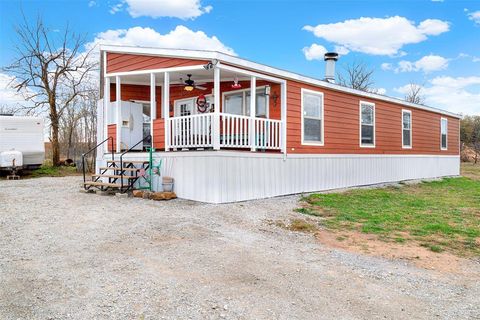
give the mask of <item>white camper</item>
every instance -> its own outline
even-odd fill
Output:
[[[13,167],[29,169],[38,168],[43,162],[45,157],[44,136],[44,119],[36,117],[24,117],[0,115],[0,170],[9,169]]]

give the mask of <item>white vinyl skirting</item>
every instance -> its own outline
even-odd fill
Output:
[[[456,176],[460,174],[460,156],[424,155],[286,155],[229,151],[185,151],[183,152],[155,152],[154,163],[162,162],[161,174],[174,177],[174,190],[179,198],[212,203],[223,203],[265,198],[299,193],[321,191],[349,187],[416,179],[433,178],[447,176]],[[133,160],[148,159],[148,153],[133,153],[123,158]],[[160,178],[154,181],[154,189],[161,190]]]

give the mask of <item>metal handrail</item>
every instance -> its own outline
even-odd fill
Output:
[[[96,146],[92,148],[86,152],[82,154],[82,163],[83,179],[84,183],[86,182],[85,162],[85,156],[95,150],[100,146],[104,144],[106,141],[110,140],[111,144],[111,151],[112,161],[114,161],[114,145],[113,147],[114,142],[113,137],[110,136],[104,140],[96,145]],[[85,184],[84,184],[84,188],[86,188],[85,185]]]
[[[127,153],[131,151],[137,146],[141,143],[148,139],[152,140],[152,136],[150,134],[146,136],[141,140],[134,145],[129,149],[123,152],[120,156],[120,181],[121,186],[120,190],[123,190],[123,181],[124,177],[123,162],[123,156]]]

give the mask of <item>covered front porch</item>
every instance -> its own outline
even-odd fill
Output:
[[[134,149],[141,152],[151,145],[157,150],[171,151],[194,150],[218,150],[223,149],[278,152],[286,153],[286,80],[220,63],[217,59],[199,64],[187,66],[174,66],[160,69],[105,73],[104,81],[103,118],[103,138],[114,137],[114,149],[118,152],[130,149],[138,142],[144,140]]]

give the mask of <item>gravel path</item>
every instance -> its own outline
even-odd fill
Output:
[[[296,205],[296,196],[224,205],[203,204],[180,200],[163,202],[79,193],[80,177],[64,177],[0,182],[0,319],[295,319],[480,319],[480,281],[466,276],[423,270],[399,261],[392,261],[335,250],[321,245],[312,235],[287,231],[271,224],[268,220],[287,219],[296,215],[291,211]]]

